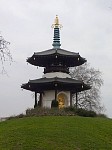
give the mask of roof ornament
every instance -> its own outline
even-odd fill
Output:
[[[53,45],[52,43],[53,48],[57,49],[60,48],[61,44],[60,43],[60,30],[62,27],[61,23],[60,25],[59,22],[58,15],[56,15],[55,21],[53,25],[52,23],[52,27],[54,30]]]
[[[63,26],[60,24],[59,23],[59,19],[57,14],[54,22],[54,25],[53,23],[51,27],[54,28],[60,28],[60,30]]]

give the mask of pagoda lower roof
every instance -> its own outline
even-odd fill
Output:
[[[29,57],[27,60],[27,62],[31,64],[36,66],[45,67],[50,64],[50,65],[54,63],[58,64],[59,63],[63,63],[61,64],[65,65],[69,67],[72,67],[81,65],[86,62],[86,59],[80,56],[79,53],[71,52],[63,49],[57,48],[59,49],[54,48],[52,49],[47,50],[40,52],[36,52],[31,56],[33,57]]]
[[[89,90],[91,87],[83,82],[84,81],[77,80],[70,78],[61,78],[56,77],[52,78],[42,78],[33,80],[29,80],[29,82],[24,84],[22,84],[21,88],[32,91],[36,91],[38,93],[49,90],[54,90],[58,89],[56,90],[71,91],[73,93],[80,92],[85,90]]]

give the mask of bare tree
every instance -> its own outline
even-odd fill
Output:
[[[6,41],[3,37],[3,36],[0,35],[0,55],[1,67],[2,65],[1,70],[3,74],[5,72],[4,65],[5,62],[8,61],[11,63],[12,61],[12,56],[9,49],[8,50],[8,46],[10,43]]]
[[[71,77],[75,79],[84,81],[84,83],[89,84],[91,87],[91,89],[86,91],[81,91],[83,92],[78,93],[78,106],[79,108],[83,108],[88,110],[92,110],[98,112],[99,112],[103,111],[104,107],[104,106],[101,105],[100,89],[103,84],[103,80],[101,76],[101,72],[100,71],[95,69],[91,67],[90,66],[90,65],[86,63],[82,65],[77,67],[71,68],[70,69],[70,73]],[[75,103],[75,94],[73,97]]]

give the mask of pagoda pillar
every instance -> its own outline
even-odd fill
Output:
[[[55,84],[55,99],[57,102],[57,84]]]
[[[55,99],[57,102],[57,89],[55,89]]]
[[[35,90],[35,101],[34,108],[38,107],[37,106],[37,92]]]
[[[40,107],[42,107],[42,93],[40,93],[40,100],[39,98],[40,103]]]
[[[39,107],[42,107],[42,93],[42,92],[38,94],[40,94],[38,104]]]
[[[78,107],[78,92],[76,90],[76,110]]]

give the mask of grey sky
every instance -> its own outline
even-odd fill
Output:
[[[51,26],[55,19],[55,15],[59,15],[60,22],[63,26],[61,33],[61,38],[62,48],[75,52],[79,52],[82,57],[85,57],[92,67],[99,69],[102,73],[104,81],[104,85],[101,90],[102,102],[105,106],[107,110],[106,112],[109,117],[112,117],[112,99],[112,76],[111,78],[112,70],[112,62],[111,64],[112,52],[112,0],[46,0],[0,0],[0,30],[3,36],[7,41],[11,42],[10,49],[13,56],[14,61],[11,66],[7,63],[5,63],[5,67],[8,73],[8,76],[4,75],[0,75],[0,117],[4,116],[8,116],[21,113],[28,108],[32,108],[34,104],[34,100],[31,95],[32,93],[28,91],[24,90],[22,91],[20,87],[22,83],[26,82],[30,79],[40,78],[43,72],[42,68],[37,69],[37,68],[26,63],[26,58],[32,56],[33,52],[40,51],[52,48],[53,31]]]

